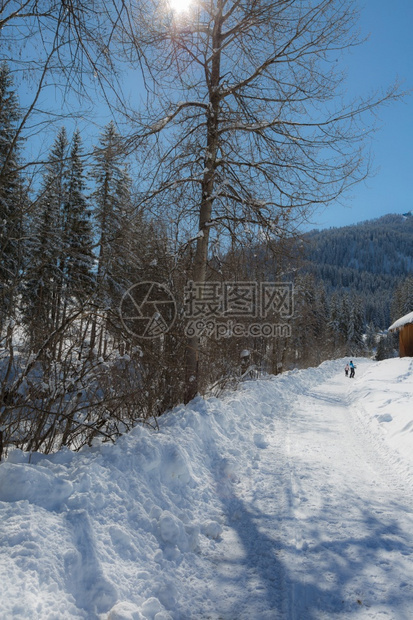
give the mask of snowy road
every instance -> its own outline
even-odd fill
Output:
[[[413,616],[413,500],[411,485],[404,484],[383,453],[377,451],[362,425],[360,417],[363,413],[351,401],[351,383],[340,373],[315,387],[304,387],[301,393],[284,394],[282,416],[276,400],[270,432],[261,443],[260,464],[237,481],[236,490],[228,502],[228,513],[233,516],[225,533],[216,587],[220,597],[229,604],[223,610],[223,618],[243,618],[299,620],[342,618],[362,618],[410,620]],[[236,580],[236,589],[230,579]]]
[[[220,399],[198,399],[162,418],[159,433],[139,427],[113,445],[102,445],[74,454],[67,451],[48,457],[16,451],[0,467],[0,619],[34,620],[413,620],[413,609],[413,360],[405,359],[377,363],[359,359],[355,381],[344,378],[343,360],[327,362],[318,368],[298,371],[243,385],[241,389]]]
[[[361,412],[350,403],[348,380],[340,375],[297,399],[288,420],[287,439],[288,462],[291,482],[289,489],[289,510],[290,524],[285,522],[285,532],[291,543],[284,551],[284,563],[288,568],[290,597],[286,617],[296,620],[311,618],[353,617],[356,606],[360,607],[357,618],[413,618],[413,509],[412,488],[402,484],[396,471],[391,470],[383,454],[376,451],[360,424]]]

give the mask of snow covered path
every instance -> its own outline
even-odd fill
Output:
[[[348,379],[339,375],[298,398],[288,418],[287,445],[290,485],[287,489],[290,521],[284,523],[287,540],[284,554],[284,565],[288,567],[290,596],[286,617],[299,620],[306,618],[329,619],[334,617],[381,618],[408,619],[413,617],[413,503],[412,488],[401,481],[396,471],[390,469],[383,453],[378,453],[361,430],[359,416],[363,414],[352,402]]]
[[[344,378],[344,360],[326,362],[319,367],[242,385],[242,389],[221,399],[198,400],[162,418],[160,433],[138,427],[114,446],[102,445],[74,454],[67,451],[49,457],[12,452],[8,462],[0,464],[0,618],[30,620],[342,620],[411,620],[413,616],[413,373],[413,361],[408,358],[377,363],[358,359],[355,381]]]
[[[226,602],[222,618],[245,618],[303,620],[340,618],[411,619],[413,614],[413,498],[411,486],[402,482],[382,453],[378,453],[361,429],[360,410],[352,405],[352,384],[341,373],[314,388],[305,384],[301,393],[283,394],[287,406],[279,416],[279,399],[274,403],[273,419],[266,436],[260,435],[256,444],[261,448],[260,465],[240,479],[228,504],[231,519],[220,552],[221,557],[216,588],[225,595],[216,597]],[[228,580],[219,588],[220,577]],[[236,580],[236,590],[230,580]]]

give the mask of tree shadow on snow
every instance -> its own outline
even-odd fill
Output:
[[[318,620],[346,613],[352,614],[364,607],[388,613],[395,609],[401,619],[413,606],[413,588],[409,578],[413,571],[413,551],[411,538],[390,515],[375,513],[376,506],[369,506],[360,499],[356,509],[356,521],[338,522],[329,498],[303,526],[303,536],[300,535],[300,520],[285,508],[285,503],[270,500],[267,505],[274,511],[268,514],[257,506],[259,500],[246,501],[236,496],[236,482],[224,475],[226,460],[216,454],[214,472],[217,488],[229,529],[225,531],[223,554],[211,559],[217,564],[215,589],[217,604],[215,619],[232,620],[285,620]],[[274,471],[274,495],[283,492],[283,484]],[[397,508],[401,513],[407,508],[392,506],[392,515]],[[294,539],[288,539],[288,532],[296,532]],[[265,496],[260,496],[259,503],[265,506]],[[410,569],[405,577],[406,567],[410,562]]]

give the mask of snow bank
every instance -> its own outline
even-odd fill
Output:
[[[229,521],[239,519],[235,489],[241,481],[252,480],[262,466],[262,456],[267,449],[275,420],[284,416],[296,397],[344,372],[345,359],[323,363],[319,368],[290,372],[276,377],[244,384],[239,391],[220,399],[196,399],[186,407],[182,406],[160,419],[159,433],[140,426],[113,445],[101,444],[74,454],[66,450],[51,456],[13,451],[7,462],[0,464],[0,594],[1,618],[117,620],[186,620],[217,619],[215,595],[211,585],[217,583],[217,559],[220,555],[223,534],[229,532]],[[358,360],[355,382],[346,379],[349,403],[358,412],[363,429],[381,449],[385,449],[408,478],[412,470],[411,444],[413,428],[412,395],[412,362],[405,358],[378,363]],[[218,576],[222,585],[221,597],[231,596],[231,584],[237,581],[236,569],[229,564],[226,576]],[[258,608],[254,620],[268,620],[274,617]],[[274,474],[263,470],[260,476],[267,479]],[[276,473],[278,465],[275,457],[270,463]],[[227,613],[225,620],[237,620]]]
[[[352,385],[351,402],[353,406],[358,413],[361,426],[376,448],[409,483],[413,484],[413,359],[408,357],[385,360],[377,363],[371,363],[363,370],[361,379]]]

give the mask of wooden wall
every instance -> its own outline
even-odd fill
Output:
[[[413,324],[406,324],[400,329],[399,334],[399,353],[400,357],[410,356],[413,357]]]

